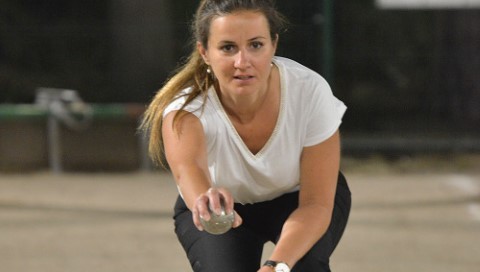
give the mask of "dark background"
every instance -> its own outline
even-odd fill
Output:
[[[344,130],[352,134],[402,134],[458,136],[480,135],[480,10],[382,10],[376,7],[373,0],[343,0],[334,2],[332,37],[332,72],[327,76],[335,94],[350,107],[343,124]],[[0,0],[0,103],[33,103],[37,87],[67,88],[77,90],[85,101],[93,103],[147,103],[173,70],[190,53],[189,23],[198,1],[188,0],[163,1],[147,0],[132,1],[128,0]],[[324,63],[325,31],[326,16],[323,1],[299,0],[295,1],[278,1],[278,7],[291,21],[290,30],[282,35],[278,55],[289,57],[323,74],[327,68]]]

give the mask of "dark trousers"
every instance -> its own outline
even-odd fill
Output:
[[[255,272],[259,269],[261,260],[263,247],[265,243],[270,241],[274,243],[278,241],[283,224],[288,217],[298,206],[298,192],[286,194],[270,201],[244,205],[236,203],[235,210],[243,218],[243,223],[240,227],[233,229],[222,235],[212,235],[206,232],[198,231],[193,223],[191,212],[186,206],[183,200],[179,197],[175,205],[174,217],[176,234],[186,253],[194,272]],[[351,206],[351,195],[345,177],[340,172],[337,186],[334,209],[331,222],[327,231],[305,256],[293,267],[292,272],[330,272],[329,259],[335,248],[339,242],[347,223]]]

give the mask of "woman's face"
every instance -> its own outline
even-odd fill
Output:
[[[213,72],[218,81],[222,93],[235,96],[253,94],[266,87],[270,75],[272,58],[275,53],[278,38],[273,42],[271,38],[268,22],[265,16],[261,12],[247,11],[241,11],[212,19],[208,44],[208,49],[203,47],[199,42],[198,48],[206,63],[211,66]]]

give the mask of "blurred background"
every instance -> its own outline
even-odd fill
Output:
[[[469,1],[438,1],[417,1],[369,0],[319,1],[299,0],[295,1],[277,1],[278,7],[292,21],[289,30],[282,34],[278,55],[291,58],[317,71],[329,80],[335,94],[349,106],[342,128],[344,133],[344,152],[352,154],[379,153],[390,154],[428,152],[464,152],[479,151],[480,119],[480,55],[480,9]],[[109,114],[110,123],[136,117],[172,72],[190,52],[189,23],[198,1],[180,0],[173,1],[83,0],[52,0],[48,1],[26,0],[0,0],[0,102],[3,106],[3,123],[16,121],[26,113],[11,105],[36,103],[39,87],[75,90],[83,101],[100,107],[93,110],[111,113],[112,109],[99,106],[117,104],[116,110],[127,114]],[[6,148],[7,132],[2,132],[0,147]],[[72,147],[65,147],[66,157],[75,157]],[[29,166],[36,167],[45,161],[45,156]],[[3,157],[4,165],[17,166]],[[106,115],[97,113],[94,122]],[[64,136],[64,141],[76,136]],[[22,142],[35,141],[25,138]]]
[[[189,271],[187,260],[173,232],[171,209],[177,195],[175,184],[167,171],[155,171],[146,155],[146,138],[137,129],[144,109],[159,88],[190,52],[189,25],[198,0],[0,0],[0,271],[16,272],[41,271]],[[354,196],[349,226],[332,260],[333,271],[423,271],[428,272],[477,271],[480,264],[480,14],[480,0],[277,0],[278,7],[291,21],[290,29],[281,35],[278,55],[291,58],[322,74],[331,85],[334,93],[349,106],[342,125],[343,156],[342,165]]]

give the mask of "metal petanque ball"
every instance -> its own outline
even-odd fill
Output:
[[[207,221],[200,217],[200,220],[204,228],[204,230],[211,234],[219,235],[225,233],[229,230],[230,230],[233,224],[234,220],[234,213],[227,214],[222,204],[221,212],[220,215],[218,215],[210,209],[210,213],[211,219]]]

